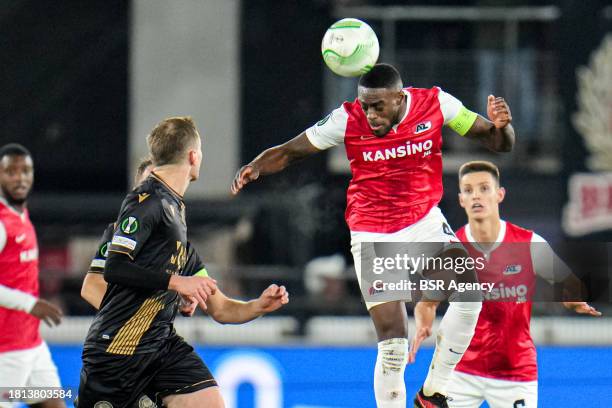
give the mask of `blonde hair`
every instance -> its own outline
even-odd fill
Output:
[[[195,123],[192,118],[188,116],[182,117],[172,117],[165,119],[156,125],[147,137],[151,159],[154,165],[159,166],[169,164],[175,164],[179,162],[184,154],[190,148],[196,146],[199,136]]]

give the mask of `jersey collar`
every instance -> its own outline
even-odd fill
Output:
[[[481,252],[488,256],[492,252],[499,247],[504,240],[506,232],[506,223],[504,220],[500,220],[500,228],[496,239],[494,244],[490,247],[486,249],[481,247],[477,241],[474,238],[471,232],[471,229],[469,223],[466,226],[465,230],[468,241],[475,248],[480,252]]]
[[[184,197],[177,192],[170,186],[159,176],[153,172],[151,172],[150,177],[152,177],[159,182],[175,196],[182,202]]]
[[[0,196],[0,203],[7,207],[8,209],[16,215],[20,217],[22,221],[25,221],[26,213],[26,209],[25,209],[21,212],[19,211],[8,203],[8,202],[4,197]]]
[[[408,89],[402,89],[402,94],[403,92],[406,98],[406,111],[404,115],[400,121],[395,125],[391,128],[397,133],[397,129],[407,117],[410,111],[411,105],[411,95]]]

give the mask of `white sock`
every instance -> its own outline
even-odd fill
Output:
[[[422,390],[427,397],[437,392],[443,395],[447,395],[446,387],[449,379],[455,367],[461,359],[465,351],[468,347],[473,336],[482,304],[481,302],[451,302],[443,318],[438,330],[434,355]]]
[[[374,376],[374,384],[375,396],[378,408],[406,408],[406,390],[404,380],[404,375],[408,354],[408,339],[404,338],[392,338],[378,343],[378,352]]]

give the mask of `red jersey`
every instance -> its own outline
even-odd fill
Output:
[[[38,250],[37,239],[34,227],[31,223],[27,209],[21,214],[8,205],[5,200],[0,200],[0,285],[21,291],[36,297],[39,297],[39,287]],[[40,320],[26,312],[0,307],[0,352],[13,351],[36,347],[42,342],[39,330]]]
[[[350,230],[383,233],[393,233],[414,224],[426,215],[432,207],[437,205],[443,195],[442,174],[442,127],[456,117],[463,106],[460,101],[436,87],[430,89],[408,88],[402,89],[406,96],[407,108],[405,117],[383,137],[376,137],[367,122],[366,116],[357,99],[352,102],[347,102],[305,132],[313,146],[322,150],[343,143],[353,176],[347,191],[347,205],[345,217]]]
[[[536,349],[530,334],[531,300],[535,286],[536,261],[532,242],[546,242],[534,232],[503,221],[496,244],[488,252],[483,252],[471,235],[468,224],[457,231],[456,235],[463,242],[471,257],[485,257],[485,267],[477,272],[479,282],[496,284],[490,292],[486,293],[473,338],[467,350],[455,369],[461,372],[490,378],[514,381],[537,381],[537,370]]]

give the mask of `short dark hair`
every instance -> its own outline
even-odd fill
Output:
[[[396,68],[389,64],[381,63],[375,65],[370,71],[360,77],[359,86],[367,88],[401,89],[403,85],[400,74]]]
[[[182,117],[171,117],[164,120],[156,125],[147,138],[152,162],[157,166],[178,163],[184,153],[194,146],[199,137],[195,123],[192,118],[188,116]]]
[[[0,161],[6,156],[31,156],[31,154],[27,148],[20,144],[16,143],[10,143],[0,147]]]
[[[461,179],[464,175],[476,172],[486,172],[492,175],[494,179],[499,186],[500,182],[500,173],[498,167],[493,163],[489,161],[471,161],[466,163],[461,166],[458,173],[459,181],[461,181]]]

